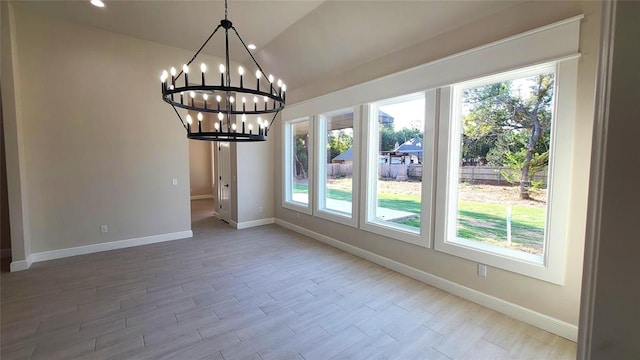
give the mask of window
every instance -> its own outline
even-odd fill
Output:
[[[365,228],[371,231],[379,232],[395,238],[424,246],[428,246],[432,178],[433,174],[433,122],[434,114],[433,105],[436,93],[432,91],[428,102],[423,92],[372,103],[369,107],[366,186],[367,190]],[[428,127],[426,116],[431,116]]]
[[[420,246],[432,246],[437,251],[561,285],[564,279],[567,238],[579,236],[584,223],[583,206],[589,167],[583,166],[589,139],[574,139],[574,134],[590,127],[590,119],[575,119],[576,94],[581,15],[395,73],[294,104],[283,110],[283,120],[302,119],[311,125],[308,139],[314,142],[307,155],[313,167],[313,182],[307,185],[305,203],[292,201],[294,183],[291,134],[285,136],[285,152],[289,157],[285,162],[285,206],[334,221],[355,226],[356,218],[360,229]],[[522,177],[517,165],[528,153],[522,151],[527,132],[524,125],[516,122],[523,115],[500,101],[512,100],[518,94],[523,103],[532,99],[529,89],[534,77],[546,74],[551,87],[543,107],[547,129],[542,131],[532,153],[528,175],[524,179],[524,188],[535,201],[521,204],[519,200],[509,203],[497,192],[491,193],[481,186],[507,186],[516,192]],[[353,145],[353,151],[360,154],[360,178],[354,164],[350,199],[347,186],[341,194],[326,167],[334,158],[325,151],[334,129],[332,109],[353,109],[353,144],[360,138],[360,146]],[[490,114],[504,120],[501,126],[482,124]],[[350,214],[347,206],[338,208],[331,202],[339,197],[352,205]],[[419,147],[421,135],[422,151],[402,151],[402,145]],[[485,91],[484,103],[475,98]],[[313,161],[315,154],[323,156],[317,162]],[[389,144],[388,138],[399,137]],[[392,118],[394,125],[385,124]]]
[[[318,184],[317,189],[318,197],[316,214],[321,217],[355,226],[357,218],[354,214],[357,209],[357,191],[354,191],[354,183],[357,183],[359,146],[357,132],[357,122],[353,121],[360,115],[351,108],[324,114],[319,116],[317,123],[318,150],[317,163]]]
[[[548,257],[552,238],[557,243],[564,243],[565,226],[550,222],[550,213],[561,216],[561,212],[554,211],[552,204],[565,202],[567,195],[555,193],[557,184],[569,178],[567,163],[558,160],[557,153],[561,151],[571,152],[571,133],[558,133],[558,122],[571,122],[572,118],[558,117],[562,105],[559,101],[559,67],[554,64],[547,64],[457,84],[444,92],[443,99],[450,98],[449,105],[443,103],[445,117],[441,123],[448,133],[440,140],[449,145],[440,160],[447,165],[439,168],[446,188],[441,191],[444,208],[439,219],[444,219],[442,231],[438,233],[440,245],[436,244],[437,249],[510,270],[542,274],[549,264]],[[562,144],[555,142],[556,138],[563,138]],[[556,251],[563,252],[556,243]]]
[[[283,206],[288,208],[310,214],[311,213],[310,200],[311,189],[310,182],[311,177],[309,164],[311,163],[311,141],[310,120],[306,118],[286,122],[284,128],[285,150],[285,161],[284,201]]]

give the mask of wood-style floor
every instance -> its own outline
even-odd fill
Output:
[[[2,360],[23,359],[361,359],[575,359],[574,343],[346,253],[274,225],[237,231],[207,216],[208,202],[194,202],[194,238],[88,255],[34,264],[29,271],[1,274],[1,356]]]

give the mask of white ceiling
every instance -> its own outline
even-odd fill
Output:
[[[246,43],[254,43],[259,47],[254,52],[264,70],[281,76],[291,89],[323,76],[335,75],[474,21],[513,5],[514,1],[488,1],[480,0],[458,1],[314,1],[306,0],[284,1],[264,0],[260,1],[229,0],[229,17]],[[16,2],[22,8],[65,21],[92,26],[115,32],[196,51],[224,16],[224,5],[222,1],[151,0],[119,1],[104,0],[106,7],[102,9],[90,5],[89,0],[59,1],[22,1]],[[224,56],[223,37],[217,34],[211,44],[204,49],[205,54]],[[248,63],[249,58],[237,43],[231,42],[231,60]]]

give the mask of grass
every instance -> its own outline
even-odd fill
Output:
[[[506,224],[506,211],[507,205],[466,201],[459,201],[458,206],[458,218],[457,235],[462,238],[484,242],[502,246],[506,246],[507,233]],[[544,236],[544,228],[546,219],[545,208],[513,205],[511,213],[512,247],[524,251],[532,253],[542,253],[542,247]],[[417,215],[413,218],[407,218],[397,221],[397,223],[419,228],[421,205],[419,195],[385,193],[378,193],[378,206],[390,209],[409,212]],[[352,191],[328,188],[327,193],[329,198],[337,200],[352,201]],[[308,193],[308,185],[303,183],[295,184],[293,188],[294,193]]]
[[[486,242],[497,245],[506,245],[507,235],[506,212],[507,206],[502,204],[493,204],[465,201],[459,201],[458,206],[458,220],[457,235],[462,238]],[[545,216],[545,208],[540,208],[521,206],[512,206],[511,221],[512,242],[514,247],[524,251],[535,253],[541,253],[544,236]]]

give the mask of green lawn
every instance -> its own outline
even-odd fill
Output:
[[[457,235],[462,238],[487,242],[498,245],[505,244],[507,239],[506,218],[506,205],[500,204],[492,204],[464,201],[460,201],[458,205],[458,220]],[[516,247],[528,252],[541,253],[544,236],[545,216],[545,209],[537,207],[516,206],[512,206],[511,223],[512,241]]]
[[[459,201],[458,206],[458,220],[457,235],[462,238],[486,242],[498,245],[504,245],[507,239],[506,220],[506,205],[464,201]],[[544,235],[545,217],[545,208],[513,205],[511,214],[512,242],[515,247],[528,252],[541,253]],[[410,212],[416,214],[415,218],[401,220],[397,223],[415,227],[420,227],[420,200],[418,195],[407,195],[387,193],[378,193],[378,206],[385,208]],[[339,200],[352,201],[352,195],[350,191],[335,189],[328,189],[328,198]],[[308,193],[308,184],[295,184],[293,188],[294,193]]]
[[[305,194],[308,193],[308,183],[294,183],[292,189],[293,193],[301,193]]]

